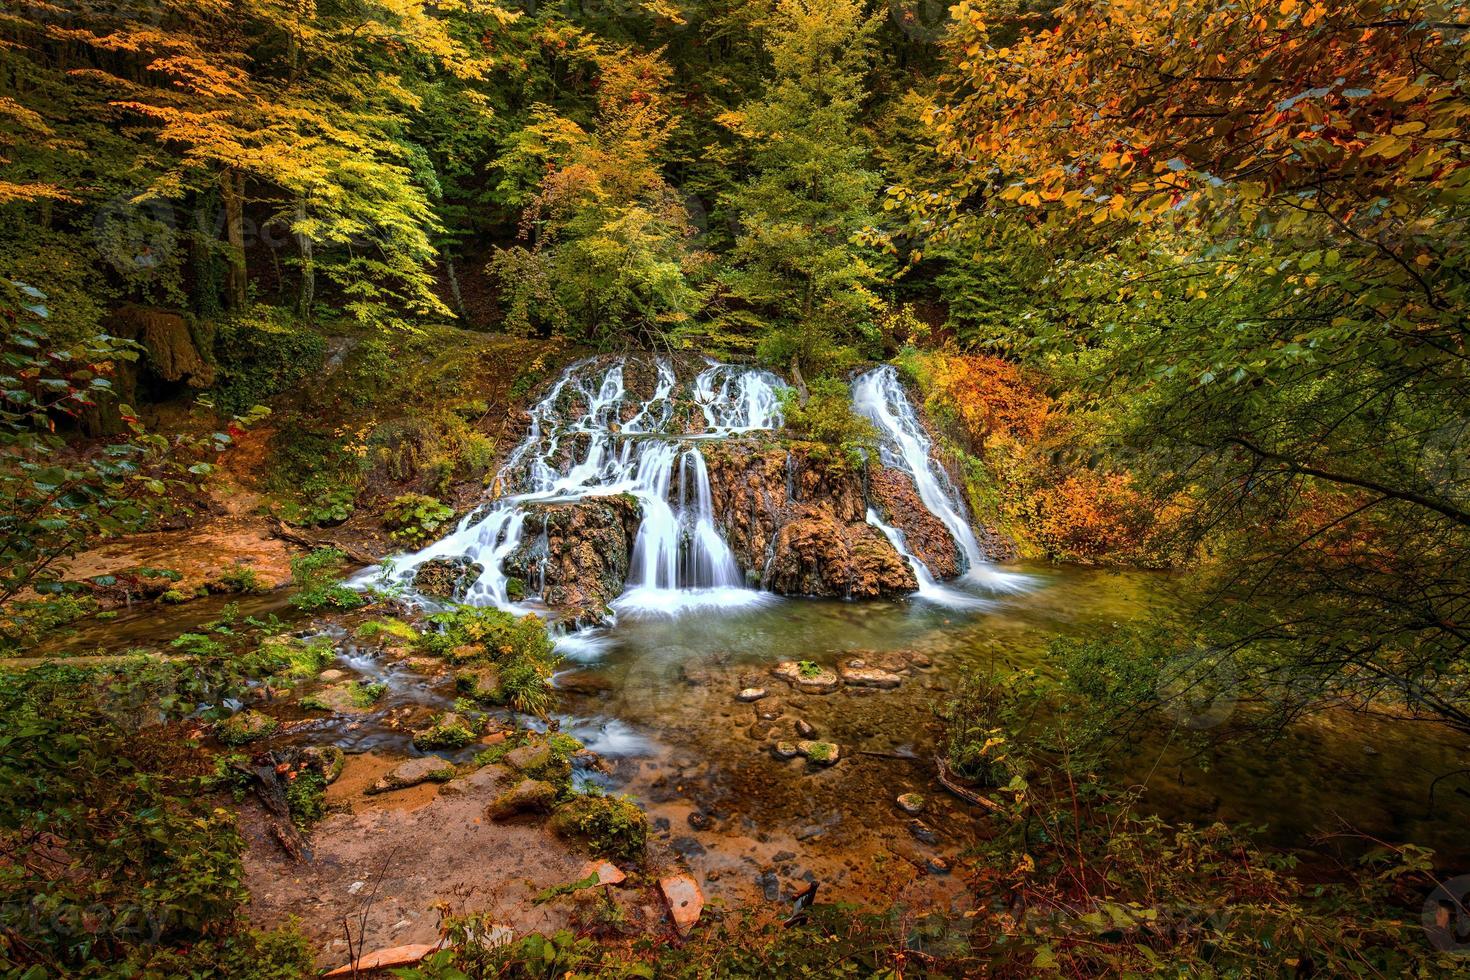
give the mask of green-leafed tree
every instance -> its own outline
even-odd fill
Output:
[[[876,273],[855,237],[873,218],[882,177],[874,170],[860,123],[878,20],[853,0],[782,0],[767,28],[766,45],[772,63],[766,94],[724,117],[724,122],[744,139],[749,160],[750,178],[729,193],[727,203],[740,225],[723,283],[727,295],[716,330],[730,343],[748,347],[757,345],[767,360],[820,370],[839,346],[861,338],[871,330]]]

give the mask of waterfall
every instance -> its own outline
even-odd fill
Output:
[[[870,507],[866,513],[866,521],[881,531],[898,552],[908,563],[915,577],[918,587],[915,596],[943,605],[958,608],[977,608],[988,604],[985,600],[938,583],[923,562],[908,549],[904,534],[900,529],[884,523],[874,509]]]
[[[925,508],[942,522],[964,558],[963,572],[966,581],[1005,591],[1026,587],[1028,577],[1001,573],[990,567],[968,519],[961,495],[932,457],[932,442],[892,366],[884,365],[862,374],[852,385],[853,409],[875,423],[881,435],[880,452],[882,465],[909,474]],[[877,520],[877,515],[870,510],[868,520],[885,533],[918,574],[923,563],[909,552],[900,533]],[[935,582],[924,566],[920,594],[924,594],[924,581]]]
[[[658,360],[652,394],[642,400],[628,393],[623,360],[603,367],[594,359],[571,365],[530,410],[528,433],[509,455],[494,481],[506,492],[499,499],[468,514],[451,534],[416,553],[397,557],[386,576],[389,584],[409,589],[417,568],[430,559],[467,556],[484,570],[467,591],[466,602],[517,611],[523,608],[509,599],[504,562],[521,544],[527,530],[525,505],[627,493],[638,499],[642,517],[633,548],[626,590],[612,605],[616,611],[666,613],[707,605],[727,606],[762,601],[764,595],[746,587],[744,574],[716,524],[707,467],[697,441],[773,429],[781,426],[780,391],[786,386],[772,373],[710,362],[687,386],[687,397],[703,416],[704,431],[686,432],[676,414],[680,386],[672,363]],[[380,572],[361,575],[357,584],[383,581]]]

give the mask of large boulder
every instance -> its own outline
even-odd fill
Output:
[[[884,521],[902,532],[908,549],[923,562],[934,577],[944,579],[955,577],[963,571],[961,553],[946,526],[925,507],[910,476],[906,472],[875,466],[870,476],[870,493]]]
[[[526,583],[541,583],[543,600],[565,619],[578,625],[592,625],[606,619],[609,603],[623,591],[641,515],[639,503],[632,495],[620,494],[565,502],[528,504],[523,545],[509,556],[504,566],[508,574]]]

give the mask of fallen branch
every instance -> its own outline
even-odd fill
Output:
[[[289,857],[298,862],[311,861],[310,851],[292,819],[284,787],[274,767],[274,757],[267,754],[268,765],[254,767],[236,766],[237,770],[250,776],[255,794],[266,810],[266,821],[272,835]]]
[[[959,783],[943,758],[935,755],[938,780],[943,787],[954,795],[970,803],[984,807],[994,812],[1005,816],[1014,821],[1016,817],[1005,809],[1003,805],[980,794]]]
[[[354,547],[332,539],[316,539],[291,529],[279,518],[271,518],[271,535],[283,541],[311,550],[328,547],[337,549],[353,561],[365,565],[378,564],[379,558],[362,551]]]

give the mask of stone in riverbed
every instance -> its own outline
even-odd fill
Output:
[[[428,560],[419,566],[415,574],[412,585],[415,591],[432,598],[459,600],[483,572],[485,567],[465,556],[451,558],[436,558]]]
[[[492,789],[503,783],[509,782],[515,778],[509,769],[503,766],[493,764],[484,766],[468,775],[453,779],[443,785],[440,791],[441,795],[468,795],[478,791]]]
[[[692,877],[686,874],[678,874],[660,879],[660,889],[669,908],[675,927],[681,936],[687,936],[700,917],[705,900],[700,888]]]
[[[452,778],[455,771],[453,765],[436,756],[424,756],[401,763],[376,782],[367,792],[372,795],[412,787],[428,781],[446,781]]]
[[[840,747],[834,743],[822,741],[803,740],[797,743],[797,750],[807,758],[809,762],[822,766],[831,766],[840,760]]]
[[[787,681],[804,693],[815,694],[826,694],[836,690],[840,683],[838,675],[830,669],[808,662],[785,661],[772,668],[773,675]]]
[[[754,702],[762,699],[767,696],[767,692],[764,688],[752,687],[741,690],[737,695],[737,699],[743,702]]]
[[[557,789],[548,782],[526,778],[505,792],[487,807],[486,814],[494,821],[528,811],[548,811],[556,799]]]
[[[614,885],[622,883],[627,875],[610,862],[605,860],[590,862],[583,868],[578,880],[583,881],[596,875],[597,885]]]
[[[918,814],[926,808],[926,799],[920,793],[906,793],[899,795],[896,799],[897,806],[907,814]]]
[[[798,736],[804,739],[813,739],[816,735],[816,728],[802,718],[795,721],[795,730]]]
[[[850,660],[838,670],[843,683],[858,687],[869,687],[885,689],[897,688],[902,682],[902,676],[879,668],[867,666],[862,660]]]
[[[801,751],[796,744],[786,741],[779,741],[772,747],[773,754],[779,759],[788,760],[794,758],[799,755]]]

